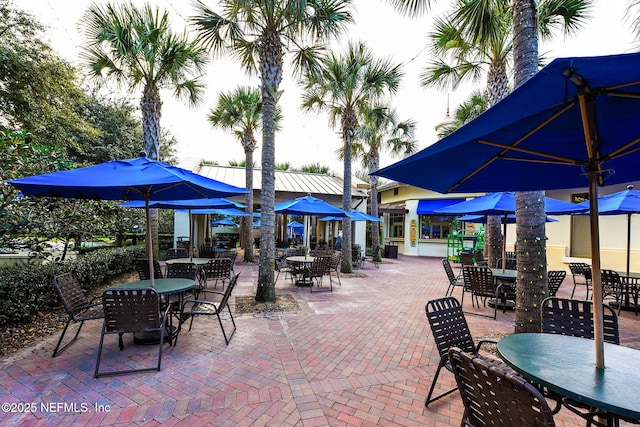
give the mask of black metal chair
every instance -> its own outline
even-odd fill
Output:
[[[166,259],[168,260],[170,259],[185,258],[189,257],[188,251],[187,249],[183,247],[178,247],[180,248],[171,248],[167,249]]]
[[[619,274],[615,270],[603,269],[601,272],[602,296],[603,300],[606,298],[614,298],[618,305],[618,315],[623,305],[622,296],[623,298],[623,284]]]
[[[493,316],[476,313],[469,313],[481,316],[490,317],[496,320],[498,303],[500,300],[500,294],[502,286],[496,282],[491,271],[488,267],[480,266],[469,266],[465,265],[463,268],[463,275],[465,282],[469,282],[469,289],[471,293],[472,305],[476,304],[479,308],[480,306],[479,296],[483,302],[483,306],[486,306],[486,301],[488,297],[494,299],[494,312]]]
[[[461,425],[466,426],[543,426],[550,427],[555,426],[552,412],[545,398],[537,388],[526,381],[521,377],[515,371],[499,360],[464,351],[457,347],[449,348],[448,356],[465,409]]]
[[[286,281],[288,275],[291,280],[293,276],[291,275],[292,271],[292,267],[291,266],[286,259],[286,257],[277,257],[275,260],[275,269],[277,274],[276,275],[275,281],[277,282],[280,273],[283,272],[285,275],[285,279]]]
[[[340,267],[342,256],[340,251],[334,251],[331,255],[330,271],[329,276],[331,283],[333,279],[332,277],[332,273],[335,273],[338,281],[338,283],[341,287],[340,271]]]
[[[94,377],[139,372],[153,370],[161,370],[162,353],[166,329],[165,323],[168,316],[169,306],[161,313],[159,296],[153,288],[109,288],[102,293],[102,302],[104,313],[104,320],[95,368]],[[135,332],[152,333],[160,334],[159,348],[157,362],[154,366],[133,369],[117,370],[112,370],[100,372],[100,366],[105,335],[118,334],[120,351],[124,349],[123,334]],[[169,334],[169,346],[173,345]]]
[[[592,274],[591,267],[586,263],[569,263],[570,272],[571,272],[574,284],[571,296],[573,298],[577,285],[586,286],[586,295],[584,299],[587,300],[589,299],[589,294],[591,286],[592,278]]]
[[[53,285],[63,305],[68,316],[67,321],[51,357],[55,357],[66,349],[76,340],[85,321],[97,319],[102,319],[104,315],[101,302],[97,302],[99,298],[97,297],[89,300],[82,289],[80,284],[75,276],[71,273],[65,273],[54,276],[53,281]],[[80,323],[74,338],[61,348],[60,347],[68,328],[71,323]]]
[[[317,256],[311,264],[305,267],[304,277],[310,284],[310,291],[314,292],[314,280],[316,285],[316,291],[332,291],[332,282],[330,278],[330,286],[327,290],[322,288],[323,276],[330,276],[331,264],[331,256]]]
[[[454,291],[456,287],[463,287],[464,285],[462,277],[458,277],[454,275],[453,269],[448,258],[444,258],[442,261],[443,266],[447,275],[449,282],[445,296],[452,296]],[[462,291],[463,295],[461,296],[464,297],[464,288]]]
[[[189,331],[191,330],[195,316],[210,316],[215,315],[219,323],[227,346],[236,330],[236,324],[229,304],[229,300],[238,280],[240,272],[232,277],[225,291],[221,292],[204,289],[203,294],[222,295],[220,302],[210,301],[206,301],[199,299],[194,299],[186,300],[182,307],[182,312],[185,317],[190,316],[191,318],[189,326]],[[225,308],[227,309],[233,326],[231,333],[228,337],[224,327],[221,316]]]
[[[209,280],[214,281],[214,289],[217,288],[218,281],[222,282],[222,287],[224,288],[225,283],[230,281],[232,276],[232,260],[228,258],[216,258],[209,260],[206,264],[202,266],[203,282],[203,288],[206,288]]]
[[[559,334],[594,339],[593,310],[593,303],[588,301],[551,297],[544,299],[541,305],[541,332]],[[547,397],[556,400],[557,406],[554,412],[558,412],[561,404],[570,410],[588,421],[588,425],[595,422],[595,417],[602,415],[593,408],[587,408],[581,404],[553,393],[547,393]],[[603,305],[603,341],[610,343],[620,345],[619,335],[618,318],[614,310],[607,305]]]
[[[136,268],[140,280],[150,280],[149,267],[149,259],[138,259],[136,262]],[[154,259],[153,263],[154,271],[154,278],[156,279],[163,278],[163,273],[159,261]]]
[[[559,288],[562,284],[564,279],[566,276],[566,271],[562,270],[548,270],[548,296],[553,297],[555,296]]]
[[[373,247],[371,253],[367,255],[363,261],[369,260],[372,264],[373,263],[376,268],[379,268],[379,266],[382,254],[380,246]]]
[[[216,247],[212,245],[202,245],[199,247],[198,256],[201,258],[208,258],[212,259],[216,257]]]
[[[469,328],[460,303],[453,297],[449,296],[442,298],[428,301],[425,307],[426,314],[438,352],[440,356],[440,360],[431,384],[425,404],[426,408],[431,403],[456,391],[457,387],[447,391],[432,398],[438,377],[442,368],[452,371],[448,356],[448,352],[451,347],[457,347],[471,353],[476,354],[482,345],[488,343],[497,343],[492,340],[482,340],[475,344]]]
[[[546,333],[551,333],[594,339],[593,322],[593,303],[589,301],[577,300],[554,297],[550,297],[543,300],[541,307],[541,332]],[[607,305],[603,305],[603,329],[604,341],[614,344],[619,344],[619,337],[618,318],[614,310]]]

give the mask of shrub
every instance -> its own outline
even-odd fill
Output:
[[[47,312],[61,304],[52,284],[52,276],[66,272],[70,272],[76,275],[84,290],[88,293],[121,274],[135,270],[135,260],[144,256],[144,248],[131,246],[119,248],[106,248],[99,251],[93,251],[74,260],[68,260],[59,263],[33,264],[0,268],[0,328],[10,324],[16,325],[27,322],[38,312]]]

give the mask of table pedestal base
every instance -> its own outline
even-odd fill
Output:
[[[156,331],[151,331],[147,332],[138,332],[134,333],[134,343],[138,345],[154,345],[159,344],[160,340],[160,332]],[[177,333],[177,327],[173,326],[167,326],[165,331],[164,342],[169,342],[173,336]]]
[[[515,310],[515,303],[512,301],[508,300],[505,302],[498,300],[497,303],[497,309]],[[490,307],[494,308],[496,306],[496,302],[495,298],[487,301],[487,303]],[[503,306],[506,304],[506,307]]]

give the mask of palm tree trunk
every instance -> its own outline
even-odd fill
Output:
[[[141,101],[142,120],[143,126],[144,151],[147,158],[155,160],[159,160],[160,133],[161,133],[160,122],[162,104],[159,89],[154,85],[146,85],[143,94]],[[159,240],[158,232],[159,228],[159,213],[157,209],[149,209],[149,225],[152,238],[153,258],[158,260],[159,250],[158,248]],[[189,242],[191,246],[194,242]]]
[[[247,262],[254,262],[253,247],[253,235],[252,231],[253,227],[253,155],[253,149],[245,148],[245,155],[246,163],[245,167],[246,179],[246,183],[245,188],[250,191],[245,195],[246,213],[249,215],[243,218],[244,226],[244,233],[242,238],[244,249],[244,260]]]
[[[547,283],[546,260],[546,234],[544,206],[544,191],[516,192],[516,253],[519,270],[517,282],[517,292],[515,332],[540,332],[540,309],[541,296],[546,294]],[[516,0],[513,5],[514,23],[514,50],[515,72],[514,82],[516,87],[522,84],[537,72],[538,57],[537,26],[537,8],[535,0]]]
[[[502,221],[500,216],[491,215],[487,217],[487,223],[485,229],[485,243],[484,252],[490,267],[496,266],[497,262],[502,256],[502,247],[505,236],[502,236],[501,223]]]
[[[352,186],[351,172],[352,160],[352,140],[357,123],[357,119],[354,112],[348,111],[343,114],[342,121],[344,148],[344,162],[343,209],[347,212],[351,212]],[[341,271],[344,273],[351,273],[353,270],[352,259],[352,239],[351,218],[346,216],[343,220],[343,231],[342,254]]]
[[[377,186],[379,180],[377,176],[369,175],[370,187],[370,197],[371,215],[377,217],[378,217],[378,195]],[[381,252],[376,252],[375,248],[381,248],[380,223],[378,222],[372,222],[371,226],[372,240],[373,256],[377,258],[376,261],[380,261]],[[369,169],[370,173],[379,169],[379,154],[376,149],[375,152],[370,156]]]
[[[275,140],[277,105],[277,100],[279,96],[279,85],[282,79],[283,59],[282,44],[276,31],[268,28],[262,36],[259,55],[260,56],[261,90],[263,105],[263,129],[262,162],[261,222],[259,272],[256,296],[256,301],[276,301],[274,276],[275,253]]]

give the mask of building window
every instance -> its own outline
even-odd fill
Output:
[[[389,237],[396,238],[404,238],[404,227],[405,215],[398,213],[390,213],[389,216]]]
[[[423,239],[443,239],[453,232],[453,226],[454,216],[446,215],[420,215],[420,237]]]
[[[571,197],[571,202],[574,203],[581,203],[586,201],[589,200],[589,196],[588,193],[579,193],[575,194],[572,194]]]
[[[394,188],[393,190],[393,194],[394,196],[398,196],[399,192],[399,189],[398,188]]]

